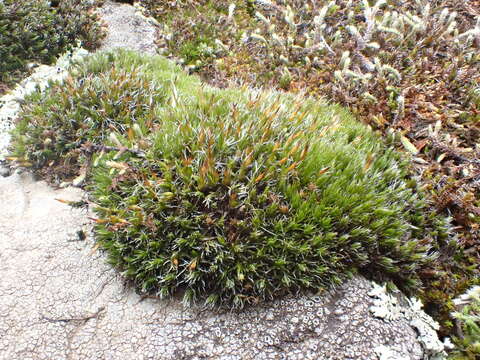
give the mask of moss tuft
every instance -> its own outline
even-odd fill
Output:
[[[143,57],[127,52],[96,55],[80,65],[60,93],[58,84],[44,95],[32,96],[24,107],[15,137],[16,154],[44,169],[57,160],[93,166],[93,175],[87,186],[95,203],[97,240],[107,252],[111,263],[117,267],[142,290],[165,297],[182,290],[187,303],[203,298],[208,305],[220,304],[239,307],[304,289],[319,290],[339,282],[351,273],[361,271],[374,277],[394,279],[404,290],[420,287],[417,271],[433,259],[439,241],[445,239],[447,232],[444,220],[426,212],[426,205],[408,177],[404,163],[396,152],[385,147],[378,137],[338,106],[307,98],[271,92],[260,92],[245,88],[222,90],[202,86],[197,79],[179,73],[177,69],[160,57]],[[51,140],[45,145],[46,131]]]
[[[18,78],[23,73],[27,71],[26,66],[28,62],[50,63],[59,55],[76,45],[77,41],[81,41],[83,46],[88,49],[92,49],[98,46],[103,34],[97,21],[97,16],[90,12],[93,7],[92,3],[78,0],[63,0],[54,6],[45,0],[26,0],[22,1],[10,0],[0,1],[0,82],[10,83]]]

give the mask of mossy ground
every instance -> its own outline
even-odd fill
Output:
[[[0,94],[6,91],[7,87],[22,79],[29,71],[27,64],[36,62],[49,64],[61,54],[75,46],[79,40],[84,48],[93,49],[97,47],[104,34],[98,22],[97,16],[92,13],[93,8],[102,2],[98,1],[90,3],[78,0],[63,0],[54,4],[44,0],[5,0],[0,3]]]
[[[452,300],[473,284],[479,284],[480,245],[479,238],[480,208],[478,174],[479,101],[480,66],[478,37],[470,42],[460,34],[479,28],[480,3],[476,0],[395,1],[306,1],[286,0],[270,1],[238,0],[157,2],[149,0],[140,0],[141,4],[165,26],[159,36],[160,51],[183,64],[189,71],[197,73],[206,81],[222,87],[232,83],[243,83],[275,87],[293,92],[305,91],[314,96],[326,97],[347,106],[362,121],[386,136],[395,131],[403,136],[399,149],[406,148],[415,155],[410,169],[420,177],[424,189],[429,195],[429,204],[452,218],[460,246],[454,257],[449,251],[431,268],[424,271],[422,276],[428,285],[423,297],[427,309],[442,325],[442,334],[446,335],[454,328],[449,314],[454,308]],[[367,18],[376,4],[380,4],[372,21]],[[195,56],[206,49],[209,56]],[[191,43],[201,35],[202,43]]]
[[[70,169],[68,177],[87,176],[86,186],[92,196],[98,216],[96,229],[98,241],[107,252],[111,261],[142,290],[165,296],[184,290],[185,303],[201,299],[208,303],[239,307],[303,289],[319,290],[341,281],[345,276],[360,271],[372,277],[392,280],[403,289],[413,291],[422,288],[418,272],[433,261],[438,250],[447,244],[448,227],[445,220],[429,210],[399,154],[385,146],[378,136],[340,107],[319,100],[274,92],[264,92],[243,87],[221,90],[202,85],[198,79],[184,74],[167,60],[160,57],[146,57],[127,52],[94,55],[78,66],[64,85],[54,85],[42,95],[34,94],[27,99],[14,134],[15,154],[20,161],[61,178],[65,176],[64,168]]]
[[[163,2],[142,0],[152,14],[167,26],[161,34],[160,45],[166,54],[183,62],[189,70],[200,74],[204,80],[223,87],[231,82],[273,86],[294,92],[306,90],[313,95],[322,95],[346,105],[366,123],[388,135],[392,129],[401,133],[404,146],[416,154],[411,168],[421,176],[423,189],[430,194],[430,203],[446,214],[453,216],[460,246],[452,256],[452,248],[444,247],[438,260],[421,271],[420,276],[428,289],[422,294],[428,311],[443,324],[442,334],[448,334],[453,327],[447,314],[453,310],[452,297],[464,292],[471,284],[478,283],[478,206],[478,164],[475,160],[475,140],[478,136],[478,60],[475,56],[475,41],[467,46],[458,46],[454,31],[444,36],[452,11],[457,11],[457,28],[462,32],[473,26],[479,7],[478,1],[460,1],[440,0],[429,2],[431,12],[427,27],[415,34],[417,40],[395,44],[394,36],[376,39],[382,48],[379,54],[381,62],[389,64],[398,70],[403,80],[399,81],[391,77],[383,81],[356,81],[343,83],[333,77],[335,70],[345,70],[344,52],[349,50],[352,55],[359,44],[354,40],[337,43],[333,54],[325,54],[322,49],[316,61],[313,55],[308,61],[298,55],[307,44],[303,29],[311,29],[313,14],[301,9],[313,3],[308,1],[276,1],[282,8],[289,4],[294,12],[297,33],[293,33],[282,13],[260,6],[261,2],[251,1],[191,1]],[[45,173],[56,174],[60,178],[76,176],[78,169],[85,173],[90,166],[88,152],[98,148],[99,142],[81,151],[69,149],[65,152],[67,161],[50,158],[52,170]],[[347,1],[338,0],[335,7],[329,9],[325,20],[328,25],[337,24],[337,30],[347,33],[347,25],[355,25],[363,36],[365,31],[364,4],[354,2],[353,17],[348,16]],[[388,0],[386,6],[404,16],[407,11],[420,18],[424,18],[425,6],[418,6],[421,2],[401,2]],[[276,28],[274,32],[283,44],[275,44],[275,38],[266,23],[257,14],[257,10]],[[354,73],[369,63],[356,53]],[[375,53],[372,48],[361,52],[369,61]],[[40,157],[50,156],[41,145],[36,150]],[[249,38],[253,32],[262,36],[266,43]],[[444,7],[450,10],[442,24],[441,19]],[[55,166],[60,164],[67,166],[62,175]],[[230,3],[237,5],[229,21]],[[333,31],[325,37],[330,44]],[[285,48],[290,36],[294,42]],[[318,14],[319,6],[310,9]],[[90,135],[84,133],[87,144]],[[372,102],[372,94],[379,102]]]

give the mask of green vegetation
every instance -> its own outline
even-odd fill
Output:
[[[124,70],[114,67],[109,70],[68,79],[64,84],[52,87],[46,96],[38,92],[31,95],[18,120],[16,142],[17,152],[26,155],[23,163],[30,163],[51,181],[70,178],[84,172],[89,164],[85,162],[80,149],[104,144],[110,131],[123,133],[135,124],[141,124],[148,118],[151,124],[156,114],[150,109],[152,105],[161,101],[164,97],[162,86],[157,86],[144,77],[138,76],[135,69]]]
[[[0,2],[0,88],[3,83],[9,85],[27,71],[26,66],[29,62],[51,63],[59,54],[63,53],[80,41],[85,48],[92,49],[98,45],[103,33],[97,21],[97,17],[90,10],[94,7],[85,1],[77,0],[61,0],[56,7],[51,6],[49,1],[41,0],[5,0]]]
[[[454,307],[452,299],[480,281],[480,191],[478,177],[480,170],[479,126],[480,60],[479,0],[371,0],[367,1],[337,0],[229,0],[169,1],[139,0],[148,13],[158,19],[163,28],[159,35],[159,47],[163,54],[177,61],[209,83],[222,88],[234,82],[256,86],[271,86],[291,92],[305,91],[311,96],[321,96],[346,106],[362,121],[388,137],[394,132],[402,136],[398,148],[412,153],[411,172],[417,175],[432,207],[452,218],[459,246],[455,252],[446,247],[439,260],[420,273],[426,288],[421,297],[428,312],[442,324],[441,335],[447,335],[453,330],[453,319],[449,316]],[[197,57],[195,45],[186,50],[181,47],[200,37],[209,45],[209,57]]]
[[[373,277],[393,280],[406,291],[421,288],[418,272],[430,264],[448,236],[445,220],[428,209],[399,155],[384,145],[376,135],[341,108],[318,100],[273,92],[262,92],[244,88],[221,90],[202,85],[196,78],[188,76],[163,58],[141,56],[128,52],[93,55],[73,70],[65,85],[54,85],[41,96],[37,93],[26,99],[14,137],[14,144],[17,158],[54,178],[63,178],[65,166],[72,170],[67,175],[72,178],[83,172],[97,212],[96,237],[115,265],[142,290],[166,296],[183,290],[185,303],[203,299],[206,303],[239,307],[304,289],[318,290],[339,282],[349,274],[360,271]]]
[[[400,224],[414,224],[415,211],[433,214],[431,208],[453,218],[455,246],[437,241],[432,218],[425,230],[414,229],[410,235],[438,252],[438,260],[417,263],[416,273],[423,287],[421,296],[427,310],[442,326],[440,335],[458,334],[458,356],[472,357],[472,336],[463,337],[455,327],[453,298],[480,282],[480,224],[479,151],[480,77],[478,0],[376,0],[362,1],[340,0],[228,0],[168,1],[140,0],[147,13],[157,18],[163,27],[159,33],[159,50],[214,86],[225,87],[232,83],[272,87],[293,93],[306,91],[309,96],[322,96],[348,107],[356,117],[384,135],[387,143],[411,153],[413,161],[405,165],[390,151],[384,159],[398,163],[397,174],[409,188],[413,182],[405,173],[415,174],[430,206],[407,211]],[[226,103],[229,96],[244,115],[243,121],[252,123],[252,139],[257,139],[264,125],[258,111],[276,104],[272,96],[237,90],[222,92],[203,87],[193,78],[187,78],[166,62],[158,58],[144,61],[129,55],[125,61],[115,56],[116,67],[110,70],[104,57],[96,57],[79,68],[68,84],[74,106],[70,107],[57,86],[45,100],[36,94],[26,103],[16,136],[17,156],[23,165],[31,165],[52,181],[71,180],[80,181],[94,169],[96,186],[91,188],[100,200],[106,185],[128,199],[139,195],[130,193],[126,186],[142,191],[139,177],[153,183],[165,173],[172,172],[167,184],[179,189],[161,211],[171,210],[168,204],[191,203],[198,216],[188,217],[186,224],[194,223],[200,233],[216,233],[224,186],[212,191],[211,203],[217,210],[197,206],[201,198],[187,195],[198,190],[201,184],[184,184],[185,176],[174,171],[188,166],[167,155],[160,134],[164,117],[173,127],[187,111],[193,132],[205,127],[204,137],[211,137],[213,171],[206,172],[207,179],[220,177],[233,150],[216,142],[233,137],[227,129],[205,119],[213,115],[229,125],[234,112]],[[196,277],[207,274],[192,240],[178,245],[191,258],[170,258],[171,263],[186,271],[163,286],[149,282],[154,274],[171,275],[174,271],[161,266],[154,272],[146,259],[158,250],[136,253],[125,232],[108,238],[109,229],[121,230],[134,216],[124,205],[105,202],[99,221],[107,235],[101,243],[113,254],[111,259],[144,289],[166,293],[195,283],[195,290],[186,294],[186,300],[217,291]],[[307,162],[299,163],[285,175],[286,164],[279,165],[262,152],[270,149],[251,143],[252,159],[267,167],[279,182],[267,185],[289,212],[283,216],[297,222],[299,210],[286,189],[291,185],[300,193],[312,193],[303,177],[308,179]],[[236,271],[230,270],[236,288],[208,301],[252,302],[284,291],[294,291],[309,286],[299,283],[299,273],[286,266],[292,273],[289,287],[275,276],[277,288],[265,288],[263,293],[251,284],[241,289]],[[341,124],[335,133],[344,131],[348,116],[337,108],[310,100],[300,105],[292,96],[278,95],[282,106],[272,123],[281,127],[292,106],[305,109],[306,125],[313,120],[307,115],[320,107],[319,113],[338,112]],[[361,257],[373,249],[364,243],[358,257],[350,254],[328,268],[322,281],[335,281],[334,274],[360,269],[373,272],[390,266],[362,264]],[[369,175],[381,158],[379,140],[367,131],[375,145],[369,150],[356,141],[336,144],[343,148],[359,146],[360,163],[350,170],[360,171],[364,165]],[[254,173],[246,173],[238,182],[256,194],[242,200],[264,218],[273,227],[277,217],[266,218],[268,204],[258,202],[266,188],[250,184]],[[136,236],[168,232],[178,218],[154,227],[135,225]],[[208,153],[207,143],[187,159],[199,175]],[[0,6],[0,43],[8,41],[5,12],[14,2],[5,0]],[[188,146],[192,134],[169,129],[167,134],[178,136],[178,145],[167,141],[173,154],[176,146]],[[351,232],[351,223],[339,216],[334,223],[338,238]],[[402,286],[404,265],[395,254],[383,254],[400,269],[397,281]],[[323,164],[321,179],[331,179],[335,166]],[[298,136],[299,145],[309,144],[309,153],[318,140],[308,142],[309,136]],[[94,31],[81,36],[89,45],[97,42]],[[245,161],[247,150],[240,141],[238,161]],[[201,212],[208,211],[210,225],[200,224]],[[158,223],[157,209],[147,206],[138,214],[150,211]],[[289,129],[285,134],[270,133],[273,138],[286,142]],[[295,231],[294,240],[306,235],[301,221],[300,230]],[[429,233],[431,228],[434,234],[425,241],[419,232]],[[376,182],[370,190],[385,195]],[[117,182],[108,185],[107,169]],[[340,202],[341,209],[354,209],[346,202]],[[114,93],[117,85],[129,94]],[[279,146],[278,156],[290,150]],[[0,74],[0,82],[9,81],[5,74]],[[242,270],[245,285],[249,270]],[[20,58],[31,59],[35,50]],[[81,5],[79,1],[63,1],[67,4]],[[31,45],[33,35],[28,32],[27,43]],[[65,118],[73,119],[69,127],[63,122]],[[124,77],[132,71],[138,71],[132,78]],[[230,218],[238,219],[238,214],[227,213]],[[251,217],[244,221],[253,229]],[[161,187],[153,193],[169,191]],[[383,242],[381,234],[376,234],[379,243]]]
[[[454,300],[457,307],[459,307],[459,311],[455,312],[453,315],[457,322],[459,330],[458,337],[453,338],[457,347],[451,354],[451,359],[457,360],[470,359],[477,359],[480,355],[480,287],[477,286],[472,288],[465,294],[459,298]]]

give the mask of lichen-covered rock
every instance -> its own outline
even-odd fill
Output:
[[[215,312],[183,308],[178,300],[162,301],[137,295],[105,261],[103,254],[95,251],[93,239],[80,236],[79,230],[88,232],[88,214],[82,209],[71,209],[64,203],[54,199],[79,200],[83,193],[78,189],[69,188],[55,191],[42,182],[35,182],[28,174],[16,174],[0,180],[0,203],[4,205],[0,217],[0,359],[226,359],[379,359],[382,354],[390,354],[402,359],[428,359],[423,344],[407,315],[413,312],[401,296],[398,301],[396,315],[387,319],[376,317],[374,307],[379,305],[374,285],[364,278],[356,277],[337,289],[320,295],[291,297],[239,312]]]
[[[416,329],[418,336],[418,340],[421,344],[424,351],[425,358],[430,359],[442,359],[446,357],[445,344],[440,341],[436,332],[439,328],[439,324],[422,310],[423,304],[417,298],[408,299],[398,294],[388,293],[385,285],[383,286],[373,283],[373,287],[369,294],[374,300],[374,304],[370,309],[375,317],[389,321],[406,320],[412,328]],[[375,349],[379,355],[381,360],[397,359],[394,351],[390,348],[381,346]],[[402,357],[397,358],[402,359]]]
[[[103,50],[111,50],[119,47],[134,50],[151,54],[155,54],[157,47],[155,43],[158,23],[152,18],[148,18],[142,15],[141,11],[130,5],[115,3],[111,1],[106,1],[104,5],[97,10],[99,15],[106,26],[107,30],[107,35],[100,49]]]

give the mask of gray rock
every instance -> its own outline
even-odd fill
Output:
[[[3,167],[0,163],[0,177],[6,177],[10,175],[10,169],[4,166]]]
[[[110,50],[116,48],[124,48],[152,54],[156,53],[156,47],[155,43],[157,32],[157,24],[144,16],[131,5],[115,3],[111,1],[106,1],[104,5],[97,10],[100,17],[107,27],[107,35],[103,42],[100,50]]]

